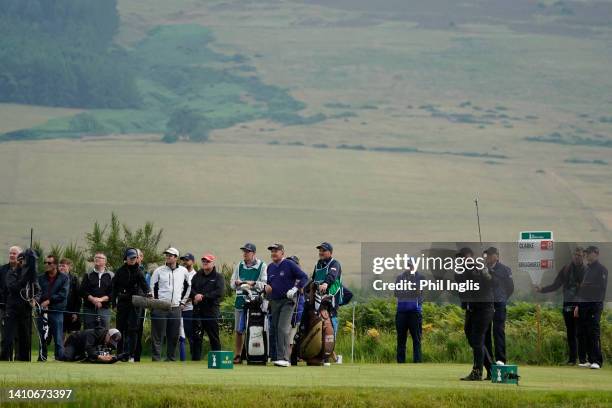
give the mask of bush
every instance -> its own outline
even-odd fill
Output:
[[[94,224],[92,232],[86,234],[86,241],[88,245],[88,250],[91,257],[97,252],[103,252],[107,257],[107,262],[108,266],[111,270],[115,270],[123,264],[124,250],[129,247],[139,248],[143,253],[148,263],[159,263],[163,261],[163,257],[158,247],[161,240],[163,229],[156,230],[152,222],[145,223],[145,225],[134,230],[126,224],[121,223],[116,215],[112,212],[110,223],[102,226],[96,221]]]

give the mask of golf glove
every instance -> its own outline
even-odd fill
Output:
[[[287,291],[286,295],[288,299],[294,299],[297,293],[298,289],[297,287],[293,287],[293,288]]]

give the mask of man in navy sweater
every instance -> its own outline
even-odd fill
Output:
[[[395,296],[397,299],[397,308],[395,320],[397,335],[397,343],[396,356],[397,362],[401,364],[406,362],[406,346],[408,331],[412,339],[413,349],[413,363],[420,363],[422,360],[421,349],[422,327],[422,309],[423,297],[419,282],[425,278],[418,272],[412,274],[412,265],[410,265],[410,269],[406,270],[396,278],[396,283],[405,282],[411,282],[416,289],[414,290],[395,290]]]
[[[265,291],[270,301],[271,317],[271,332],[276,340],[276,355],[277,359],[274,364],[280,367],[290,367],[290,355],[289,348],[291,328],[291,319],[298,291],[306,285],[308,279],[306,275],[296,263],[284,258],[284,245],[276,243],[267,247],[271,252],[272,263],[268,265],[267,272],[267,283]]]

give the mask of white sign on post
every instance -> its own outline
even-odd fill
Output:
[[[518,243],[518,266],[520,271],[529,273],[531,280],[534,285],[540,285],[544,273],[554,269],[554,248],[553,233],[550,231],[522,231],[520,235]]]

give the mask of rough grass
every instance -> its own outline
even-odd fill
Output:
[[[605,368],[599,371],[570,368],[519,367],[521,386],[492,384],[487,382],[473,383],[461,382],[457,379],[469,370],[468,366],[435,364],[407,365],[346,365],[327,367],[296,367],[288,368],[241,366],[231,370],[208,370],[205,363],[147,363],[134,364],[120,363],[110,366],[49,362],[44,364],[30,363],[0,363],[0,387],[69,387],[75,390],[75,404],[82,406],[117,406],[121,407],[172,406],[212,406],[219,407],[242,406],[334,406],[376,407],[395,406],[426,407],[436,406],[463,407],[483,406],[516,407],[530,406],[599,407],[609,406],[612,396],[612,370]]]

